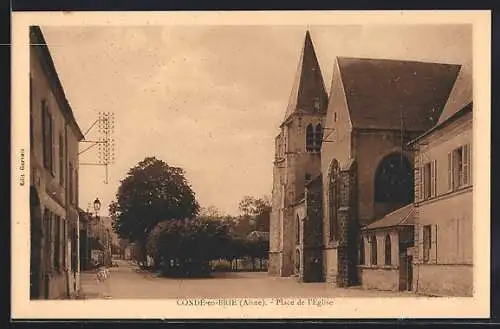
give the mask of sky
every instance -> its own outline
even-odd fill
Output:
[[[221,26],[41,27],[67,97],[81,130],[85,132],[97,118],[99,110],[115,114],[115,163],[109,167],[106,185],[104,167],[80,165],[79,205],[83,209],[98,196],[105,214],[110,202],[114,200],[119,184],[129,169],[148,156],[155,156],[171,165],[183,168],[201,206],[214,206],[224,213],[237,215],[239,201],[246,195],[258,197],[271,195],[275,137],[285,113],[306,31],[310,31],[327,89],[330,87],[335,56],[397,59],[459,64],[472,68],[472,29],[469,25],[332,26]],[[97,147],[80,154],[80,163],[98,162]],[[97,138],[97,129],[93,128],[85,137],[89,140]],[[86,148],[89,144],[81,144],[80,149]]]

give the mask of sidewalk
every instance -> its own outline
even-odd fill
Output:
[[[97,281],[96,277],[96,273],[93,271],[85,271],[80,273],[80,279],[81,289],[79,297],[76,299],[104,299],[106,294],[105,293],[105,286]]]

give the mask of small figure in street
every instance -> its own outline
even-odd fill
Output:
[[[104,298],[111,298],[109,281],[110,277],[110,275],[109,271],[105,265],[98,263],[96,269],[96,278],[98,283],[103,287],[104,291]]]

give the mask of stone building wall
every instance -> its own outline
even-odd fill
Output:
[[[428,294],[462,296],[471,296],[473,289],[473,198],[473,157],[471,156],[469,165],[470,175],[470,180],[468,184],[451,191],[448,184],[448,153],[463,145],[472,145],[472,113],[469,112],[448,125],[432,133],[419,142],[416,153],[416,166],[419,166],[419,178],[421,175],[422,165],[429,162],[436,161],[435,182],[435,195],[425,200],[421,192],[423,188],[422,182],[415,182],[418,190],[417,213],[417,225],[415,225],[416,255],[413,260],[414,270],[413,274],[414,290]],[[429,226],[431,234],[429,254],[428,259],[424,259],[424,226]]]
[[[78,179],[69,175],[69,163],[73,161],[74,169],[78,170],[78,143],[81,133],[75,121],[60,85],[47,48],[43,46],[30,46],[30,137],[31,141],[30,152],[30,183],[38,197],[40,204],[37,215],[31,214],[41,222],[34,225],[39,228],[42,236],[39,246],[33,246],[33,252],[40,254],[41,263],[38,272],[40,289],[38,297],[52,299],[67,295],[78,289],[78,275],[74,276],[71,272],[78,272],[78,262],[72,264],[70,247],[74,244],[69,233],[72,226],[76,226],[78,218]],[[52,154],[52,165],[44,163],[43,110],[47,108],[46,122],[51,122],[52,136],[46,134],[48,144],[51,139],[52,146],[47,152]],[[30,39],[32,43],[44,44],[40,30],[32,27],[30,31]],[[74,250],[79,251],[77,242]],[[72,178],[72,185],[68,184]]]
[[[374,184],[377,168],[385,157],[392,154],[402,154],[412,165],[413,161],[413,154],[406,146],[407,141],[412,137],[416,137],[418,134],[408,134],[402,141],[400,131],[358,131],[356,130],[353,135],[353,147],[352,145],[353,156],[358,163],[357,174],[358,205],[357,206],[360,225],[367,225],[391,211],[376,211],[375,196],[375,184]],[[404,205],[400,204],[396,209]]]

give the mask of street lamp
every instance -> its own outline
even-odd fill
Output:
[[[93,203],[94,208],[96,215],[97,218],[98,214],[98,213],[101,207],[101,203],[99,199],[97,198],[96,198]]]

